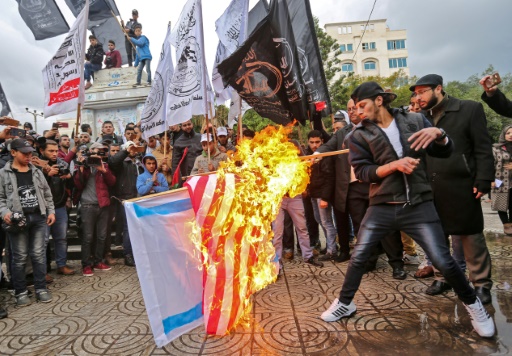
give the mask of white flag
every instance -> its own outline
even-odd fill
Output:
[[[222,78],[218,72],[217,67],[220,63],[239,48],[243,43],[247,37],[248,16],[249,0],[232,0],[230,4],[216,22],[216,32],[219,38],[219,42],[212,73],[212,79],[213,85],[216,95],[220,102],[224,102],[230,99],[233,90],[229,87],[225,88]]]
[[[158,196],[149,196],[142,200],[124,203],[130,236],[137,268],[137,272],[149,320],[156,345],[162,347],[183,334],[203,324],[203,311],[202,297],[203,293],[201,263],[199,255],[193,252],[197,250],[190,237],[195,223],[195,216],[188,190],[183,190],[179,192],[174,191]]]
[[[146,141],[151,136],[158,134],[167,130],[169,126],[166,122],[166,102],[167,96],[166,92],[168,88],[174,70],[171,53],[171,29],[169,24],[166,37],[163,44],[159,63],[156,70],[150,91],[146,100],[141,116],[141,126],[142,136]]]
[[[176,49],[176,57],[177,63],[168,88],[166,105],[168,116],[168,125],[174,125],[187,121],[194,115],[204,115],[208,114],[208,87],[211,87],[208,82],[207,75],[207,68],[205,63],[201,0],[189,0],[185,5],[178,21],[173,29],[171,36],[171,41]]]
[[[86,0],[85,6],[80,13],[57,52],[42,71],[45,95],[44,110],[44,117],[71,112],[77,110],[78,104],[83,104],[85,100],[84,83],[83,76],[87,34],[87,30],[89,9],[89,0]]]

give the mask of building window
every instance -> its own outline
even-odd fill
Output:
[[[350,34],[352,33],[352,27],[351,26],[347,26],[347,33]]]
[[[347,44],[347,51],[349,52],[353,52],[353,44]]]
[[[365,25],[360,25],[360,29],[362,33],[365,29]]]
[[[389,67],[392,68],[403,68],[407,67],[407,58],[392,58],[394,59],[389,59]]]
[[[338,27],[338,34],[342,34],[342,28],[340,27]]]
[[[370,31],[373,32],[374,30],[374,24],[370,24]]]
[[[346,46],[347,45],[343,44],[341,45],[340,46],[340,50],[342,53],[346,52]]]
[[[364,69],[367,70],[376,70],[376,62],[374,61],[368,61],[364,63]]]
[[[340,50],[342,53],[349,52],[353,52],[353,44],[343,44],[341,45],[340,46]]]
[[[363,50],[375,50],[376,48],[376,43],[374,42],[370,42],[366,43],[363,43],[362,46]]]
[[[353,72],[353,64],[351,63],[343,63],[342,66],[342,71],[345,72]]]
[[[387,46],[388,50],[392,50],[405,49],[405,40],[390,40],[388,41],[387,42]]]

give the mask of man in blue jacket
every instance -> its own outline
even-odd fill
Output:
[[[154,156],[149,154],[144,157],[142,161],[144,165],[144,173],[140,174],[137,179],[137,190],[139,195],[143,196],[151,194],[163,192],[169,190],[168,184],[166,179],[163,173],[159,173],[157,169],[157,162]]]
[[[426,173],[425,159],[427,155],[442,158],[448,158],[453,150],[453,143],[442,129],[432,126],[423,115],[414,113],[403,114],[398,109],[389,109],[390,103],[397,98],[395,94],[385,92],[376,82],[366,82],[357,87],[352,94],[359,115],[362,120],[348,139],[350,153],[349,157],[350,163],[353,167],[356,178],[371,184],[370,189],[370,205],[362,222],[358,237],[358,242],[352,255],[340,295],[320,317],[325,321],[332,322],[355,314],[356,308],[353,299],[359,287],[364,271],[365,262],[370,257],[373,247],[392,231],[403,231],[413,238],[431,258],[434,266],[438,268],[454,290],[470,315],[473,326],[481,337],[492,337],[495,332],[494,323],[458,265],[451,256],[449,248],[445,243],[443,228],[433,203],[432,189]]]
[[[142,71],[146,66],[147,78],[147,86],[151,86],[151,71],[150,66],[152,58],[149,47],[150,43],[148,38],[142,34],[142,26],[138,25],[134,28],[135,37],[130,37],[131,42],[136,45],[137,49],[136,57],[134,65],[137,67],[138,65],[136,84],[133,85],[134,87],[141,86],[141,79]]]

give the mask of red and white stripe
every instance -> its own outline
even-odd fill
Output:
[[[190,178],[185,185],[189,190],[198,225],[201,227],[203,245],[207,250],[208,261],[206,261],[203,276],[203,308],[206,331],[208,334],[223,335],[235,326],[248,304],[250,295],[255,291],[251,291],[252,270],[257,260],[257,254],[258,246],[242,242],[248,217],[241,216],[237,219],[226,220],[232,209],[234,200],[236,196],[236,177],[232,174],[226,174],[224,179],[217,179],[216,175],[203,176]]]

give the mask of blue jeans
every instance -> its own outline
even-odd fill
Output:
[[[141,84],[141,79],[142,73],[144,66],[146,67],[146,71],[148,76],[147,78],[147,82],[150,83],[151,83],[151,71],[150,67],[151,61],[150,59],[143,59],[145,60],[141,60],[138,66],[137,73],[137,84]]]
[[[42,290],[46,289],[46,284],[45,277],[47,272],[46,263],[46,242],[45,242],[47,231],[46,216],[39,214],[26,214],[27,224],[25,228],[19,232],[8,232],[8,236],[13,260],[11,268],[11,276],[16,296],[26,291],[26,280],[25,269],[28,256],[30,256],[33,268],[35,290]]]
[[[326,242],[327,252],[332,254],[336,254],[337,250],[336,243],[336,234],[337,232],[333,220],[333,216],[332,205],[328,204],[327,208],[320,208],[321,198],[311,198],[314,214],[316,220],[318,224],[320,224],[323,230],[326,237]]]
[[[81,248],[82,264],[83,267],[88,266],[92,266],[102,261],[104,253],[104,247],[107,231],[108,218],[109,216],[108,211],[109,207],[108,206],[101,208],[97,205],[93,204],[85,204],[80,207],[81,212],[82,226],[82,244]],[[96,247],[92,259],[91,258],[91,247],[94,235],[96,231]]]
[[[431,259],[434,266],[438,268],[457,294],[460,300],[468,305],[474,303],[476,296],[475,292],[470,286],[463,272],[451,256],[450,251],[445,241],[444,233],[432,200],[413,206],[398,204],[385,204],[370,206],[362,222],[358,237],[358,241],[351,258],[339,299],[343,304],[350,304],[359,287],[362,277],[365,272],[365,264],[376,245],[393,231],[403,231],[419,244]]]
[[[55,258],[57,267],[62,267],[66,266],[67,258],[67,236],[68,218],[67,211],[65,206],[64,206],[55,210],[56,219],[55,223],[47,228],[46,244],[48,245],[50,233],[53,238],[54,243],[55,247]]]
[[[97,64],[89,63],[91,62],[86,62],[84,65],[84,77],[86,81],[90,81],[92,73],[99,71],[101,69],[101,65]]]
[[[133,255],[133,253],[129,234],[128,227],[128,221],[126,216],[126,212],[124,207],[121,203],[121,207],[123,212],[123,228],[124,226],[123,233],[123,243],[124,255]]]
[[[284,220],[285,211],[287,211],[291,218],[294,224],[304,260],[306,260],[312,257],[312,248],[310,245],[310,240],[307,228],[302,197],[299,195],[293,198],[284,197],[277,217],[272,224],[274,235],[273,240],[273,244],[275,248],[278,259],[282,259],[283,242]]]

